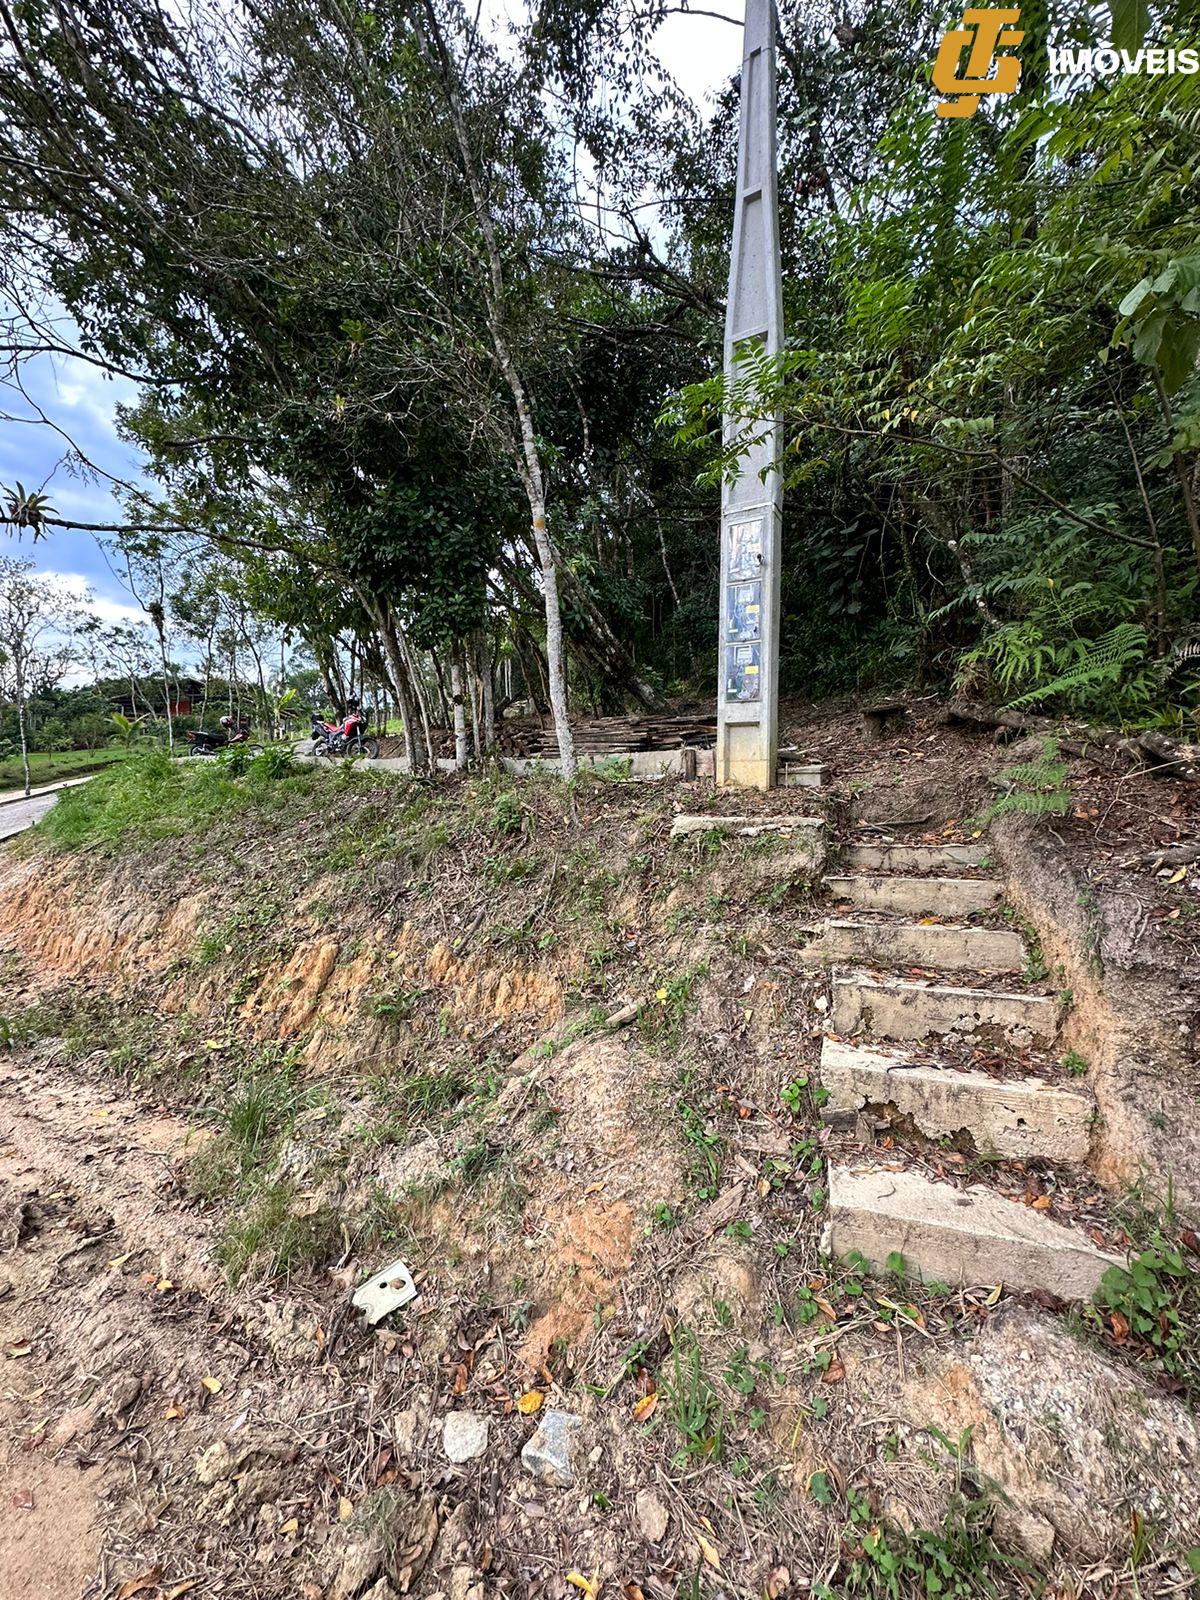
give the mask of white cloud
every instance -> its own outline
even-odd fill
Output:
[[[32,574],[33,580],[59,584],[85,609],[104,623],[113,624],[117,623],[137,625],[146,621],[145,614],[136,605],[96,593],[86,577],[82,574],[48,569]]]
[[[97,367],[73,357],[53,357],[53,382],[57,399],[68,411],[86,416],[98,432],[114,440],[117,436],[115,415],[117,404],[134,402],[138,393],[136,385],[126,379],[108,377]]]

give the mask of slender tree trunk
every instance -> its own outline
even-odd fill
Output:
[[[165,700],[165,712],[167,724],[168,740],[168,751],[173,753],[174,744],[173,711],[171,701],[171,689],[169,677],[169,670],[164,637],[160,632],[160,653],[162,664],[162,672]]]
[[[24,794],[28,797],[31,791],[31,776],[28,745],[26,691],[23,666],[19,658],[15,664],[17,716],[24,782]]]
[[[468,751],[465,710],[463,703],[463,676],[459,649],[455,647],[452,652],[450,666],[455,748],[455,766],[458,771],[466,770],[468,762]]]
[[[448,728],[452,726],[453,719],[441,664],[436,651],[430,650],[430,657],[433,665],[439,700],[442,726]]]
[[[406,665],[422,728],[429,774],[436,776],[438,772],[437,755],[434,746],[426,683],[419,661],[415,658],[403,633],[399,633],[399,643]]]
[[[511,394],[518,424],[520,451],[517,463],[529,504],[532,536],[541,572],[545,617],[548,688],[563,777],[573,779],[578,771],[569,721],[566,672],[557,564],[547,525],[547,504],[544,475],[529,394],[510,347],[506,325],[503,265],[490,207],[469,140],[460,102],[457,69],[444,43],[432,4],[426,0],[425,12],[431,35],[436,42],[452,122],[485,254],[487,320],[497,366]]]
[[[406,750],[410,761],[410,769],[414,775],[428,773],[431,767],[428,739],[419,736],[410,701],[410,677],[395,623],[389,615],[384,620],[382,631],[385,649],[393,679],[393,690],[399,710]]]
[[[211,686],[213,659],[213,646],[216,628],[216,617],[209,630],[206,643],[204,688],[199,720],[202,729],[206,718]]]
[[[490,641],[485,637],[482,644],[480,666],[482,693],[483,741],[484,751],[489,753],[495,750],[497,741],[496,736],[492,649]]]
[[[470,697],[471,727],[474,758],[477,762],[482,758],[483,750],[481,734],[481,716],[479,704],[480,690],[477,640],[473,639],[468,647],[464,646],[463,654],[467,670],[465,675]]]

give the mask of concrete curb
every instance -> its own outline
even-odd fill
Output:
[[[63,780],[56,783],[35,788],[27,795],[22,792],[9,793],[9,792],[0,793],[0,807],[36,799],[48,795],[56,794],[62,790],[89,782],[99,773],[90,773],[81,777]]]

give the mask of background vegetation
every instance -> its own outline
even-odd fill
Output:
[[[666,692],[712,690],[721,408],[782,411],[787,423],[783,689],[812,695],[913,680],[1046,711],[1188,729],[1200,702],[1200,457],[1199,89],[1195,75],[1051,76],[1046,45],[1196,43],[1191,6],[1105,7],[1041,0],[1023,6],[1022,87],[966,118],[938,119],[927,77],[952,6],[781,4],[781,220],[789,351],[734,396],[722,395],[718,368],[732,201],[737,79],[705,114],[679,94],[648,47],[662,9],[544,4],[502,39],[483,37],[453,0],[365,8],[273,0],[232,24],[223,7],[162,10],[152,0],[14,6],[0,60],[0,189],[15,320],[8,369],[63,343],[62,307],[86,357],[143,385],[122,424],[160,487],[127,491],[128,520],[109,532],[147,618],[143,672],[166,674],[172,641],[186,636],[214,662],[240,652],[269,696],[277,655],[294,646],[329,702],[371,683],[389,695],[420,762],[442,722],[485,747],[506,701],[550,707],[565,740],[557,669],[577,710],[655,707]],[[18,486],[7,491],[9,527],[41,534],[68,520]]]

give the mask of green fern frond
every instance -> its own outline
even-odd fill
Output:
[[[1072,800],[1069,792],[1060,790],[1052,793],[1033,793],[1016,791],[999,799],[989,808],[989,818],[1012,813],[1040,816],[1047,815],[1066,816]]]
[[[1030,706],[1052,698],[1075,699],[1085,692],[1120,683],[1129,672],[1143,663],[1148,648],[1144,628],[1130,623],[1121,623],[1094,641],[1078,641],[1079,659],[1074,665],[1013,700],[1012,707]]]

